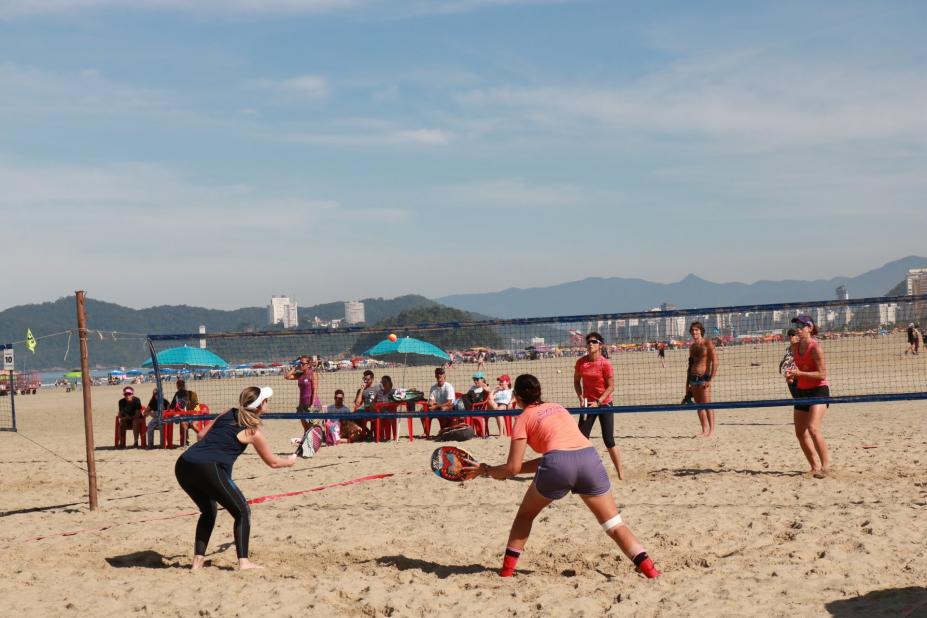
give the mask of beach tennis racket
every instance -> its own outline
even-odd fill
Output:
[[[305,458],[311,458],[321,447],[323,440],[323,429],[317,425],[307,430],[304,434],[298,445],[295,453],[298,457]]]
[[[431,460],[431,467],[434,473],[439,477],[447,480],[456,482],[463,481],[462,469],[466,466],[474,466],[479,464],[475,458],[467,451],[458,447],[452,446],[443,446],[438,448],[432,453]]]

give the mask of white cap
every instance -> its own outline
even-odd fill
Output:
[[[273,391],[271,387],[265,386],[260,388],[260,393],[257,399],[246,407],[246,409],[251,410],[255,410],[259,408],[262,403],[273,396]]]

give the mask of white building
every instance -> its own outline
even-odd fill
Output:
[[[296,301],[292,300],[287,296],[272,296],[271,303],[268,307],[268,320],[270,325],[281,323],[284,328],[292,328],[298,326],[297,305]]]
[[[357,301],[346,301],[344,304],[345,316],[344,320],[347,325],[351,325],[365,322],[365,311],[363,302]]]

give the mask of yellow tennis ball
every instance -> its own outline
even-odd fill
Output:
[[[388,339],[393,342],[397,341],[398,338],[396,334],[392,333],[390,335],[389,333]]]

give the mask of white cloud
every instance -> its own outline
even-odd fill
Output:
[[[344,147],[391,146],[441,146],[449,144],[454,138],[454,134],[441,129],[423,128],[380,128],[364,131],[336,132],[328,133],[301,133],[297,132],[271,135],[270,138],[278,141]]]
[[[381,14],[391,18],[423,15],[463,13],[487,8],[504,6],[569,4],[589,0],[388,0],[284,0],[132,0],[131,4],[123,0],[0,0],[0,17],[18,17],[103,10],[165,11],[204,14],[282,15],[320,14],[379,9]]]
[[[701,137],[763,147],[841,142],[864,139],[895,139],[927,142],[927,78],[922,72],[828,65],[809,61],[771,60],[749,51],[680,63],[655,72],[625,86],[606,87],[584,84],[561,84],[537,86],[506,86],[472,90],[457,98],[463,105],[480,108],[512,110],[538,124],[574,130],[579,126],[588,129],[604,128],[628,133],[645,132],[657,137]]]
[[[412,3],[411,8],[411,13],[420,15],[462,13],[474,11],[486,8],[528,5],[528,6],[547,5],[574,4],[588,2],[588,0],[426,0]]]
[[[108,10],[165,11],[199,13],[227,13],[312,14],[327,13],[355,9],[370,5],[374,0],[132,0],[131,4],[123,0],[0,0],[0,18],[50,14],[84,12],[92,10]]]
[[[433,191],[433,201],[438,204],[473,207],[504,207],[521,208],[572,207],[588,205],[602,197],[594,195],[590,190],[570,185],[543,184],[533,183],[523,178],[504,178],[499,179],[436,187]]]
[[[162,166],[140,163],[125,163],[98,167],[14,165],[0,161],[0,208],[15,218],[7,221],[13,228],[62,220],[92,234],[99,234],[101,224],[116,222],[158,234],[171,233],[178,216],[187,226],[200,227],[219,233],[249,236],[255,230],[285,235],[306,226],[330,226],[333,231],[340,226],[358,221],[398,221],[409,216],[408,210],[393,208],[347,208],[337,201],[294,193],[287,195],[274,195],[258,187],[245,184],[217,185],[198,183]],[[62,233],[70,233],[71,228],[53,228]]]
[[[306,75],[285,80],[280,84],[281,89],[288,92],[293,92],[311,98],[323,98],[329,95],[330,89],[327,80],[323,77],[315,75]]]

